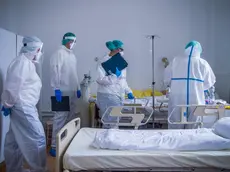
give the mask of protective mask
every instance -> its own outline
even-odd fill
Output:
[[[124,52],[122,50],[120,53],[121,56],[124,56]]]
[[[76,43],[71,43],[70,46],[70,50],[72,50],[74,48],[75,44]]]
[[[39,53],[36,55],[35,60],[32,61],[35,63],[40,63],[41,59],[41,58],[43,54],[40,50]]]

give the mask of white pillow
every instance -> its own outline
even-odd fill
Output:
[[[230,117],[226,117],[219,119],[213,126],[214,133],[218,135],[227,139],[230,139]]]

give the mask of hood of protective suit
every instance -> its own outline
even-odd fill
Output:
[[[200,56],[202,52],[202,48],[199,42],[195,41],[190,42],[186,47],[185,52],[186,57],[189,57],[190,55],[191,52],[191,57],[200,57]],[[192,49],[192,53],[191,51]]]
[[[20,54],[24,54],[29,60],[34,61],[38,61],[38,59],[41,54],[42,53],[40,53],[42,50],[43,44],[40,39],[34,36],[30,37],[24,37],[22,41],[23,45],[24,45],[21,49]],[[40,52],[39,52],[38,51],[40,48]]]

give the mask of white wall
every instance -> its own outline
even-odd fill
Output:
[[[16,34],[0,28],[0,48],[1,46],[0,55],[0,61],[1,59],[0,68],[0,95],[1,95],[3,90],[4,89],[4,85],[7,72],[7,68],[11,61],[15,58],[16,54]],[[10,119],[9,116],[6,117],[1,114],[2,112],[0,114],[0,164],[3,160],[4,162],[4,145],[6,133],[8,132],[10,123]],[[0,103],[1,101],[1,96],[0,96]],[[2,108],[1,106],[0,104],[0,108]]]
[[[215,23],[215,31],[213,36],[215,40],[215,63],[214,70],[217,77],[217,81],[216,86],[217,91],[221,96],[223,98],[229,101],[230,103],[230,66],[229,68],[230,60],[230,30],[230,1],[220,1],[223,3],[218,3],[218,1],[215,1]]]
[[[36,35],[44,41],[45,54],[45,58],[43,66],[43,96],[44,111],[49,109],[49,96],[52,91],[49,86],[49,59],[51,55],[59,46],[64,33],[70,31],[76,33],[77,37],[77,44],[75,52],[79,62],[79,76],[81,80],[84,74],[90,70],[95,78],[95,65],[94,58],[105,54],[107,50],[104,45],[106,41],[114,39],[121,39],[125,44],[125,56],[130,64],[128,70],[128,82],[131,87],[138,89],[147,88],[151,85],[152,77],[150,46],[149,40],[144,37],[148,34],[157,34],[162,38],[156,39],[155,54],[155,69],[156,87],[160,90],[163,70],[163,66],[160,59],[165,56],[171,59],[176,55],[182,53],[184,47],[187,42],[193,39],[200,41],[203,46],[204,52],[204,56],[214,68],[216,54],[213,49],[216,37],[211,37],[216,31],[213,26],[220,16],[219,12],[229,0],[214,1],[216,0],[118,0],[114,1],[110,0],[65,0],[48,1],[42,0],[38,1],[24,0],[0,0],[0,26],[13,31],[21,35]],[[219,8],[214,7],[220,4]],[[224,31],[228,34],[228,29]],[[95,92],[95,85],[93,90]]]

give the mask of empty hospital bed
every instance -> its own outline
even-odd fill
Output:
[[[105,131],[105,129],[85,128],[80,129],[80,119],[76,118],[65,125],[57,135],[57,149],[56,168],[56,172],[93,171],[163,171],[205,171],[209,172],[226,171],[230,171],[230,150],[208,151],[176,151],[172,150],[168,151],[147,151],[119,150],[97,149],[91,146],[97,133]],[[149,132],[155,132],[158,130],[146,130]],[[164,131],[171,131],[169,130],[159,130]]]

